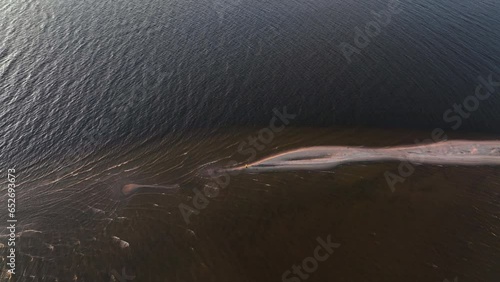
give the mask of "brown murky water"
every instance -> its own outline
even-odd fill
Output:
[[[19,229],[17,267],[17,274],[9,279],[4,270],[2,281],[305,281],[454,281],[497,281],[500,276],[500,167],[460,167],[416,166],[414,172],[392,192],[383,174],[387,171],[397,173],[399,163],[359,164],[342,166],[330,171],[232,175],[228,186],[220,190],[219,195],[196,203],[203,208],[190,215],[188,225],[179,209],[179,203],[193,207],[193,198],[198,199],[193,189],[203,190],[206,185],[213,182],[206,174],[207,169],[225,166],[232,159],[242,164],[249,156],[238,153],[238,145],[260,129],[240,129],[206,135],[191,134],[188,138],[164,140],[158,143],[136,144],[130,152],[115,152],[112,148],[80,163],[61,174],[61,168],[42,166],[18,172]],[[431,132],[372,129],[333,129],[287,128],[256,154],[258,159],[293,148],[318,145],[387,146],[413,143],[415,138],[428,139]],[[305,258],[314,257],[318,236],[326,241],[328,237],[339,246],[311,272],[303,271],[303,279],[297,274],[282,275],[294,265],[302,265]],[[116,193],[117,188],[128,183],[158,185],[181,184],[180,192],[139,193],[125,199]],[[448,133],[454,139],[494,139],[498,137]],[[1,250],[3,258],[6,251],[5,245]]]

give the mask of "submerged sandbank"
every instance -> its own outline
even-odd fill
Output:
[[[415,145],[391,147],[375,148],[340,146],[330,146],[310,147],[293,150],[282,153],[245,165],[226,169],[225,171],[258,172],[293,171],[302,170],[327,170],[343,164],[363,162],[398,161],[406,161],[418,164],[447,165],[500,165],[500,141],[472,141],[456,140],[422,145]]]

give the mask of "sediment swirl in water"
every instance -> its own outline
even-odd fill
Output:
[[[132,184],[127,184],[122,187],[121,191],[124,196],[129,196],[139,191],[148,192],[148,191],[155,192],[169,191],[170,192],[172,191],[176,191],[181,187],[177,184],[166,186],[148,185]]]

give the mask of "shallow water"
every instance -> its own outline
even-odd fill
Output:
[[[110,150],[99,153],[107,156],[104,161],[90,164],[56,179],[47,167],[38,167],[28,174],[19,174],[18,179],[38,179],[21,182],[18,197],[20,201],[18,214],[20,230],[26,230],[19,236],[19,281],[67,281],[108,281],[115,270],[121,274],[123,268],[138,281],[279,281],[284,272],[310,255],[317,244],[315,238],[331,235],[334,241],[342,245],[309,277],[311,281],[335,280],[340,281],[401,281],[411,275],[415,281],[440,281],[457,277],[465,281],[494,281],[498,277],[499,233],[499,167],[417,166],[412,174],[392,192],[384,176],[386,171],[397,173],[399,162],[344,165],[330,171],[231,175],[230,183],[197,214],[191,214],[187,224],[179,208],[179,204],[193,205],[194,189],[201,190],[215,181],[207,176],[206,170],[224,167],[233,160],[243,164],[248,156],[238,153],[238,145],[257,133],[260,128],[223,131],[201,140],[194,134],[169,146],[162,144],[148,144],[140,150],[123,155],[114,155]],[[289,127],[280,134],[256,156],[263,157],[292,148],[319,145],[356,145],[383,146],[410,144],[413,140],[426,138],[427,132],[344,128],[318,129]],[[174,193],[138,193],[128,198],[117,196],[116,191],[128,183],[140,183],[146,185],[163,185],[180,184],[181,191]],[[451,134],[449,138],[494,139],[498,136]]]

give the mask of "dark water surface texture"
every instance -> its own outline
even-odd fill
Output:
[[[6,208],[0,212],[0,281],[113,281],[112,274],[125,272],[138,281],[282,281],[282,274],[314,253],[316,238],[330,235],[340,246],[306,281],[445,281],[500,281],[500,167],[420,166],[392,193],[383,173],[398,170],[397,162],[348,165],[328,171],[236,175],[187,225],[178,204],[192,205],[195,187],[201,191],[215,187],[207,172],[224,167],[232,160],[243,166],[251,154],[239,151],[239,145],[268,125],[279,108],[297,116],[267,144],[263,144],[253,161],[281,152],[307,146],[395,146],[429,138],[433,129],[440,126],[451,139],[500,140],[500,88],[459,124],[443,120],[443,114],[475,92],[479,76],[500,78],[500,1],[401,0],[401,13],[393,14],[390,23],[348,62],[339,46],[344,42],[354,45],[355,27],[363,28],[375,18],[372,12],[387,10],[388,1],[168,0],[38,0],[5,0],[0,3],[0,136],[1,203],[6,203],[6,169],[16,168],[18,221],[17,274],[9,279],[6,270]],[[142,187],[127,197],[121,188],[128,184],[172,187],[179,184],[180,189]]]

